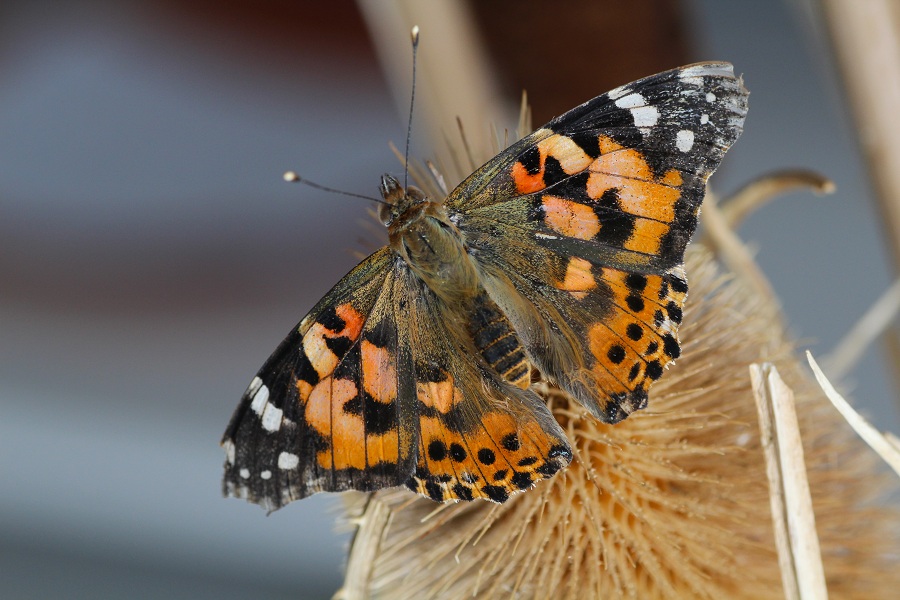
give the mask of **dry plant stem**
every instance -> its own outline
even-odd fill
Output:
[[[755,292],[764,298],[768,305],[772,307],[772,316],[777,322],[781,321],[779,301],[767,279],[755,262],[744,244],[728,224],[724,215],[711,194],[707,193],[700,216],[705,228],[706,240],[713,251],[737,274],[747,281],[753,288]]]
[[[823,361],[826,370],[834,380],[840,380],[855,367],[865,351],[871,347],[872,343],[888,329],[900,311],[900,280],[897,280],[872,306],[858,321]]]
[[[852,104],[860,138],[877,191],[896,265],[900,265],[900,157],[900,120],[896,119],[897,109],[900,104],[900,8],[895,0],[867,0],[863,2],[848,2],[844,0],[821,0],[824,15],[829,26],[834,48],[841,67],[847,93]]]
[[[835,188],[834,183],[825,177],[813,171],[797,169],[792,169],[767,174],[748,183],[728,198],[721,201],[720,209],[728,225],[733,229],[737,229],[748,215],[763,207],[777,196],[785,194],[798,189],[809,189],[818,195],[834,193]]]
[[[797,600],[799,596],[796,574],[791,556],[784,497],[780,481],[780,472],[774,426],[774,421],[766,395],[763,368],[755,364],[750,366],[750,374],[759,416],[761,444],[765,457],[767,478],[769,483],[770,501],[773,523],[774,534],[783,586],[786,600]]]
[[[515,124],[515,107],[504,99],[496,83],[499,79],[494,74],[466,4],[462,2],[421,2],[414,0],[356,0],[373,39],[376,52],[394,91],[399,113],[405,116],[408,112],[411,70],[410,28],[415,25],[420,26],[419,62],[415,112],[416,116],[414,131],[417,135],[427,134],[431,147],[436,147],[444,131],[453,131],[456,127],[454,119],[457,115],[473,126],[469,141],[479,154],[491,144],[487,123],[496,123],[505,127]]]
[[[839,394],[824,374],[808,350],[806,354],[810,365],[819,384],[832,403],[851,426],[868,445],[900,476],[900,450],[893,435],[884,435],[871,425],[853,409],[851,405]]]
[[[851,102],[859,134],[859,138],[876,191],[886,235],[894,258],[895,272],[900,272],[900,143],[900,119],[896,119],[897,108],[900,104],[900,5],[894,0],[867,0],[863,2],[849,2],[845,0],[820,0],[825,19],[829,26],[834,50],[841,68],[847,94]],[[896,387],[900,388],[900,329],[894,327],[888,334],[887,347]]]
[[[345,579],[344,586],[334,594],[333,600],[353,600],[362,599],[367,597],[371,579],[371,573],[381,545],[380,541],[390,522],[391,513],[389,508],[374,495],[366,494],[359,494],[362,498],[358,516],[350,522],[357,527],[350,548],[350,553],[347,560],[347,572],[354,575]]]
[[[757,407],[770,487],[770,498],[785,595],[788,599],[817,600],[824,599],[828,596],[806,471],[799,427],[792,391],[784,384],[773,364],[750,365],[750,374]]]

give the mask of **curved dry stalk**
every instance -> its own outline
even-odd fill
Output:
[[[704,226],[704,236],[703,243],[707,244],[720,259],[736,274],[744,279],[753,288],[755,293],[764,298],[767,306],[771,307],[772,316],[777,322],[781,323],[780,303],[771,285],[759,267],[742,241],[729,225],[726,219],[712,194],[707,193],[700,215],[700,219]]]
[[[720,202],[720,209],[727,224],[733,229],[738,228],[747,216],[766,205],[778,196],[800,189],[808,189],[817,195],[832,194],[835,190],[835,186],[832,181],[824,176],[813,171],[800,169],[790,169],[767,174],[749,182],[732,195]]]

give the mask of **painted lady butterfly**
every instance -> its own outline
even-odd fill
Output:
[[[702,63],[658,74],[618,88],[569,111],[498,154],[461,183],[444,201],[437,201],[385,174],[381,182],[381,217],[391,241],[357,266],[326,295],[287,337],[252,380],[221,441],[226,453],[224,492],[273,509],[320,491],[367,490],[403,485],[436,501],[486,499],[498,502],[567,466],[573,456],[568,440],[544,402],[530,387],[535,368],[604,422],[616,423],[647,404],[647,388],[680,353],[677,337],[687,286],[682,264],[685,248],[694,230],[707,179],[742,130],[748,94],[728,63]]]

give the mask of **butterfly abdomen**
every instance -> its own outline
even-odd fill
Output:
[[[484,360],[501,376],[514,385],[526,390],[531,382],[531,368],[522,346],[511,324],[506,316],[486,293],[482,292],[474,299],[468,327],[476,346]]]

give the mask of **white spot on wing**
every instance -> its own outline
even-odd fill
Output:
[[[248,469],[244,468],[241,468],[239,472],[240,477],[244,479],[248,479],[250,477],[250,473]]]
[[[278,457],[278,461],[277,462],[279,469],[286,470],[295,469],[299,464],[299,457],[294,454],[286,452],[281,452]]]
[[[263,385],[261,380],[257,377],[252,382],[249,391],[256,387],[251,404],[251,408],[257,415],[261,415],[268,402],[269,392],[267,386]]]
[[[709,121],[709,115],[705,113],[704,112],[701,116],[700,121],[701,124],[707,124]]]
[[[625,85],[616,88],[612,90],[607,93],[608,97],[614,100],[617,99],[630,92],[629,86]]]
[[[647,105],[646,100],[640,93],[631,93],[616,100],[615,104],[620,108],[625,108],[629,109],[633,117],[635,126],[639,128],[649,128],[655,126],[658,121],[659,115],[658,109],[654,106]]]
[[[694,141],[694,135],[693,131],[687,130],[680,130],[676,135],[676,147],[682,152],[688,152],[692,148]]]
[[[630,109],[635,107],[646,106],[646,99],[640,93],[632,93],[628,95],[617,99],[615,103],[617,107]]]
[[[272,472],[269,470],[263,470],[260,474],[261,479],[265,480],[269,480],[272,476]]]
[[[657,108],[653,106],[643,106],[641,107],[632,108],[631,111],[634,121],[635,126],[639,128],[647,128],[655,126],[658,121],[659,116],[659,112]]]
[[[223,443],[223,447],[226,453],[227,460],[228,464],[235,464],[235,445],[231,440],[227,440]]]
[[[714,102],[716,99],[716,95],[712,92],[707,92],[706,96],[706,100],[709,102]]]
[[[277,431],[281,426],[283,411],[271,404],[267,404],[261,418],[261,423],[263,428],[271,432]]]

